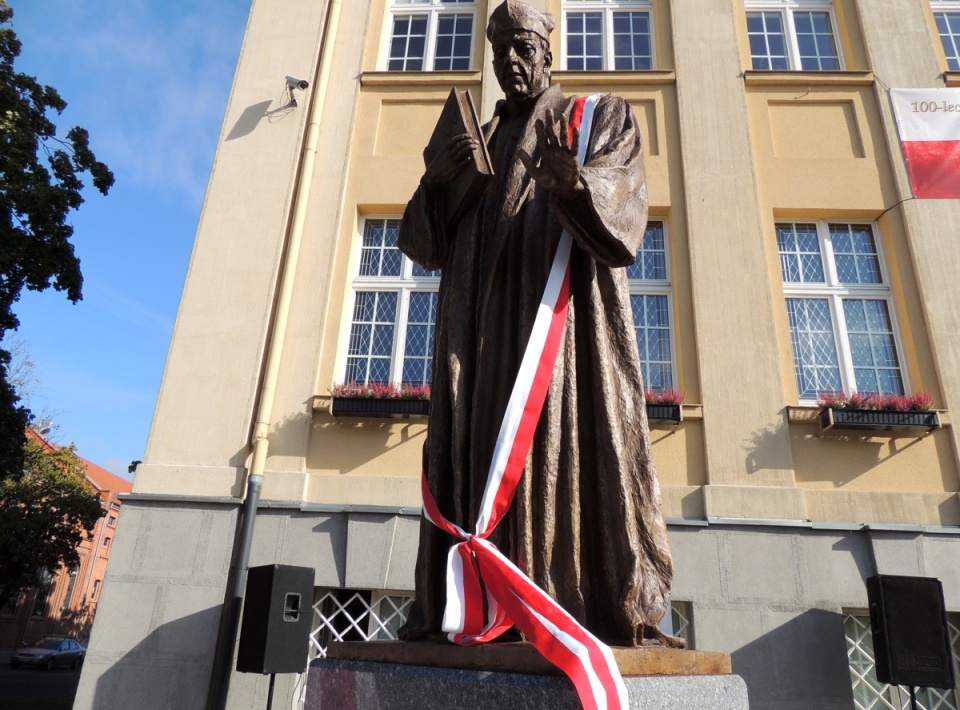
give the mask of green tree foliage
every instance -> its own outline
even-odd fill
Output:
[[[15,71],[14,62],[21,52],[21,44],[9,23],[13,15],[5,0],[0,0],[0,338],[20,324],[12,309],[24,288],[40,291],[53,287],[73,302],[81,300],[82,278],[79,261],[70,240],[74,230],[67,220],[70,213],[82,204],[83,175],[87,173],[97,191],[106,194],[114,181],[113,173],[90,151],[88,131],[79,127],[71,128],[62,139],[57,136],[57,128],[49,116],[62,113],[67,105],[54,88],[40,84],[35,78]],[[17,474],[22,468],[24,432],[30,413],[20,402],[14,387],[8,382],[9,352],[0,348],[0,478]]]
[[[23,448],[24,472],[19,478],[9,477],[0,481],[0,599],[6,599],[12,594],[36,584],[38,574],[42,569],[55,570],[61,565],[72,566],[79,564],[78,546],[88,536],[104,513],[97,496],[85,477],[86,464],[76,455],[74,447],[53,447],[30,438]]]

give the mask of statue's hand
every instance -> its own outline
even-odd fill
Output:
[[[535,126],[541,158],[540,165],[535,165],[531,157],[523,150],[518,151],[518,156],[526,169],[538,184],[558,196],[569,196],[584,189],[577,160],[579,137],[579,131],[574,128],[572,140],[566,119],[562,114],[557,117],[553,110],[548,110],[546,114],[546,123],[540,119],[536,121]]]
[[[452,138],[447,144],[436,156],[427,168],[421,180],[424,186],[430,188],[436,188],[448,185],[472,159],[472,153],[478,146],[477,141],[466,134],[461,134]]]

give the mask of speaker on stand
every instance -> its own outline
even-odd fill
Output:
[[[866,580],[874,645],[876,674],[879,681],[887,684],[910,686],[911,707],[916,708],[915,687],[956,688],[956,683],[942,585],[938,579],[932,578],[889,575],[875,575]]]
[[[308,660],[314,589],[314,572],[313,568],[274,564],[250,568],[248,572],[238,648],[237,671],[270,675],[267,710],[271,708],[276,673],[303,673]]]

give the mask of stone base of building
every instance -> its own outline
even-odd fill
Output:
[[[441,644],[370,644],[331,644],[328,658],[315,660],[310,666],[305,710],[329,710],[347,708],[389,710],[446,710],[450,708],[485,710],[577,710],[581,706],[572,682],[551,666],[538,663],[536,651],[527,644],[495,644],[467,649]],[[748,710],[747,688],[741,677],[729,673],[729,655],[646,648],[614,650],[623,673],[628,665],[644,675],[624,675],[631,709],[686,710]],[[418,660],[429,664],[440,648],[445,649],[449,662],[444,665],[417,665]],[[371,655],[379,660],[354,660],[343,656]],[[493,660],[486,670],[472,667]],[[504,672],[504,666],[515,666],[515,672]],[[398,659],[390,663],[381,659],[392,656]]]

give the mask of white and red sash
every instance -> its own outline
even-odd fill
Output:
[[[447,569],[447,597],[442,626],[451,641],[460,645],[483,643],[499,636],[515,624],[543,655],[562,670],[574,683],[585,710],[627,710],[627,692],[610,648],[590,633],[534,583],[486,539],[509,509],[520,481],[550,383],[563,334],[569,298],[569,260],[573,237],[564,229],[499,432],[474,533],[469,533],[442,517],[424,476],[422,484],[425,517],[439,528],[462,541],[449,550]],[[594,111],[600,95],[577,98],[570,120],[570,129],[579,128],[578,163],[584,164]]]

